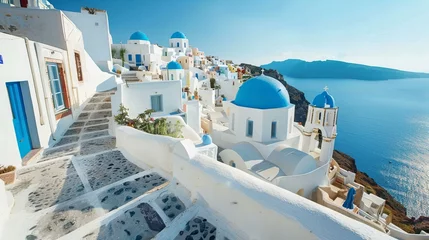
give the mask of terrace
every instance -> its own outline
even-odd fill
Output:
[[[162,240],[164,235],[171,239],[188,239],[190,235],[195,239],[213,239],[220,236],[227,236],[226,231],[219,232],[216,215],[209,210],[198,207],[191,202],[187,191],[172,180],[170,175],[141,163],[134,163],[126,158],[116,146],[116,138],[108,135],[108,124],[111,113],[110,99],[112,92],[96,94],[88,103],[76,122],[71,125],[64,135],[52,148],[46,149],[43,155],[36,163],[19,169],[15,183],[6,187],[12,192],[15,201],[3,235],[7,239],[151,239],[155,237]]]

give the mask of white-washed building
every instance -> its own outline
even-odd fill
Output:
[[[1,141],[6,141],[0,147],[7,157],[0,161],[0,164],[11,164],[19,166],[26,157],[32,150],[37,151],[52,145],[66,130],[72,122],[76,120],[81,111],[81,106],[97,91],[110,89],[115,85],[115,76],[102,72],[85,51],[82,33],[64,13],[58,10],[48,10],[17,8],[0,8],[0,33],[0,50],[1,60],[0,69],[1,81],[5,84],[0,89],[2,93],[1,110],[3,118],[2,130],[5,134]]]

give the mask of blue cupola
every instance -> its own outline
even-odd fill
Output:
[[[179,63],[175,61],[172,61],[167,64],[167,69],[170,70],[178,70],[183,69],[181,65]]]
[[[267,109],[282,108],[290,106],[290,100],[288,92],[284,86],[281,82],[271,77],[263,75],[252,78],[248,80],[240,87],[238,91],[235,100],[231,102],[238,106],[250,108],[261,109]]]
[[[130,40],[138,40],[149,41],[149,40],[146,34],[140,31],[136,31],[138,32],[134,32],[130,37]]]
[[[174,33],[173,33],[170,38],[172,39],[176,38],[183,39],[187,39],[187,38],[184,33],[178,31]]]
[[[326,86],[324,90],[321,94],[320,94],[315,97],[312,103],[313,106],[320,108],[334,108],[336,107],[335,103],[335,99],[327,92],[328,88]]]

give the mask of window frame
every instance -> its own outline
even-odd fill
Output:
[[[80,55],[81,54],[77,51],[74,52],[75,60],[76,70],[77,72],[78,82],[82,82],[84,81],[83,78],[82,65]]]
[[[152,95],[150,96],[151,100],[151,109],[155,111],[156,112],[163,112],[163,95],[161,94],[154,94],[156,95]],[[158,97],[159,99],[159,103],[160,109],[158,110],[159,109],[154,109],[154,104],[153,99],[154,97]]]

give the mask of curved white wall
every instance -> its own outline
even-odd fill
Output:
[[[301,188],[305,191],[303,197],[310,198],[312,193],[315,188],[321,185],[327,184],[328,182],[327,174],[329,166],[329,163],[326,164],[308,173],[299,175],[284,176],[273,179],[272,183],[278,186],[288,190],[296,194]]]
[[[185,187],[189,190],[194,198],[202,198],[210,208],[219,213],[235,225],[233,227],[247,233],[249,239],[346,239],[350,240],[359,239],[391,239],[390,237],[368,226],[353,220],[308,200],[263,181],[239,170],[230,167],[206,157],[198,154],[191,160],[176,154],[174,160],[173,176]],[[187,149],[181,146],[180,150]]]

